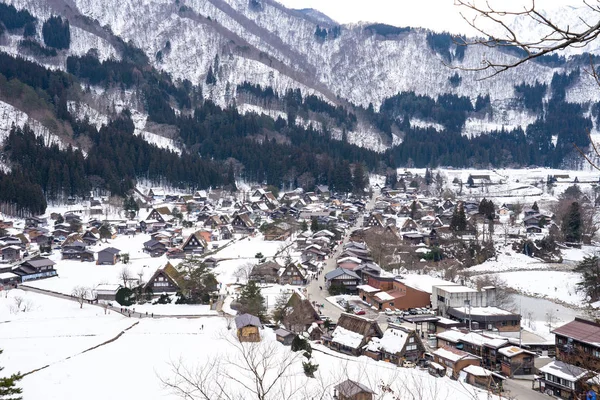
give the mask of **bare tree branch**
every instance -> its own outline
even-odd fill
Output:
[[[599,14],[597,19],[591,22],[580,18],[582,26],[575,30],[569,26],[561,27],[536,8],[535,0],[531,0],[531,5],[515,10],[500,9],[491,5],[490,1],[485,1],[485,6],[475,0],[454,0],[456,5],[476,15],[468,18],[465,13],[460,12],[461,17],[484,38],[469,40],[457,38],[457,45],[479,45],[491,48],[506,48],[515,47],[524,51],[526,55],[509,62],[494,61],[486,57],[482,61],[479,67],[465,67],[448,65],[450,68],[471,71],[483,71],[489,73],[483,79],[492,77],[529,61],[554,52],[568,48],[584,47],[600,36],[600,7],[591,5],[585,0],[584,4],[594,12]],[[511,21],[518,18],[532,21],[548,31],[537,38],[530,40],[525,39],[509,25]],[[496,29],[498,33],[493,33]]]

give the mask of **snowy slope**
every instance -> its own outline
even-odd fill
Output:
[[[333,23],[303,12],[288,9],[272,0],[260,0],[260,7],[252,7],[248,0],[106,0],[100,2],[93,0],[6,0],[18,7],[25,7],[42,21],[53,13],[69,17],[72,22],[72,48],[53,60],[45,60],[55,67],[62,68],[68,54],[84,54],[90,49],[97,49],[100,58],[119,57],[112,35],[116,35],[126,42],[131,41],[146,53],[154,66],[171,74],[174,79],[187,79],[203,86],[204,96],[223,106],[231,103],[236,97],[236,85],[246,81],[272,87],[280,94],[291,88],[300,88],[304,94],[315,94],[335,104],[346,101],[366,107],[371,103],[377,108],[384,99],[403,91],[411,91],[436,98],[445,92],[475,98],[489,93],[494,111],[491,117],[468,120],[463,134],[471,136],[501,128],[525,127],[536,118],[523,111],[510,110],[510,105],[515,96],[514,85],[519,83],[550,82],[553,74],[559,70],[533,63],[527,63],[491,79],[482,79],[482,73],[451,69],[425,42],[428,31],[418,28],[390,37],[377,36],[363,24],[343,25],[339,37],[316,40],[315,33],[318,24],[331,28]],[[462,62],[452,62],[455,67],[476,67],[485,56],[504,62],[514,61],[514,56],[483,47],[468,47]],[[590,90],[591,79],[584,74],[567,92],[567,100],[580,103],[600,100],[600,90]],[[383,144],[373,128],[363,126],[347,136],[351,142],[382,151],[390,144]],[[216,71],[217,84],[208,86],[204,81],[210,66]],[[1,48],[5,51],[17,53],[15,37]],[[456,73],[463,77],[457,88],[450,84],[449,77]],[[524,22],[517,21],[515,27],[540,34]],[[155,55],[160,51],[163,55],[160,61]]]

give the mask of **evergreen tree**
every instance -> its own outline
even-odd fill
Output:
[[[99,230],[100,238],[106,240],[111,238],[112,236],[111,231],[108,225],[109,224],[102,224]]]
[[[306,221],[307,220],[303,220],[301,223],[301,231],[304,232],[308,230],[308,225]]]
[[[211,66],[210,66],[207,74],[205,82],[209,85],[213,85],[216,84],[217,80],[215,75],[213,71],[213,67]]]
[[[433,179],[432,174],[429,168],[426,168],[425,177],[425,184],[428,186],[430,186],[432,182]]]
[[[0,377],[0,399],[5,400],[20,400],[23,398],[19,395],[22,393],[22,389],[18,388],[16,385],[19,380],[23,377],[19,374],[13,374],[8,377]],[[0,367],[0,372],[5,368]],[[4,351],[0,349],[0,355]]]
[[[276,299],[275,307],[274,307],[272,315],[274,321],[278,323],[282,323],[287,315],[289,296],[285,293],[281,293]]]
[[[582,274],[582,281],[577,283],[578,290],[580,290],[585,293],[590,303],[600,300],[600,258],[597,256],[587,256],[580,262],[579,262],[574,271]]]
[[[312,218],[311,221],[311,225],[310,227],[312,232],[315,233],[319,231],[320,229],[320,227],[317,218]]]
[[[239,314],[247,313],[259,317],[263,322],[265,319],[265,314],[266,308],[264,304],[264,298],[261,293],[260,287],[253,281],[249,281],[242,289],[240,293],[237,306],[237,310]]]
[[[42,33],[46,46],[58,49],[69,49],[70,45],[70,30],[69,21],[65,19],[64,21],[60,16],[52,16],[47,20],[45,21],[42,27]]]
[[[539,205],[538,207],[537,202],[534,202],[532,206],[532,209],[537,212],[539,213]]]
[[[561,230],[563,234],[565,242],[577,243],[581,241],[582,235],[582,217],[580,207],[578,202],[573,202],[570,206],[568,211],[564,217],[562,223]]]
[[[352,182],[353,191],[354,193],[364,195],[364,190],[367,184],[367,178],[365,175],[364,169],[361,163],[357,163],[355,166],[354,171]]]
[[[210,295],[218,289],[218,282],[213,272],[205,264],[194,258],[185,261],[178,266],[180,276],[179,279],[183,284],[182,290],[183,289],[187,302],[194,304],[203,303],[208,303],[210,299]]]
[[[467,185],[472,188],[473,186],[474,188],[474,180],[472,176],[473,175],[469,175],[468,179],[467,180]]]
[[[463,202],[459,202],[456,206],[453,213],[450,224],[450,229],[455,232],[464,232],[466,229],[466,216],[464,210]]]

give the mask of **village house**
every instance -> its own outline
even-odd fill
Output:
[[[293,263],[289,263],[283,270],[279,278],[279,283],[282,285],[305,285],[307,281],[305,271],[300,267]]]
[[[514,346],[508,346],[499,349],[498,352],[501,356],[501,370],[503,374],[509,377],[513,377],[515,375],[531,375],[535,371],[534,360],[536,353]]]
[[[52,277],[57,275],[57,272],[54,268],[55,262],[46,258],[39,257],[24,262],[12,270],[13,273],[19,276],[22,282],[39,279]]]
[[[96,296],[96,300],[111,301],[115,301],[116,297],[116,293],[123,287],[119,284],[99,284],[95,290]]]
[[[0,259],[4,262],[12,262],[16,261],[21,260],[21,247],[16,245],[9,245],[4,247],[0,248]]]
[[[163,243],[154,239],[151,239],[143,244],[144,248],[143,251],[149,254],[153,257],[158,257],[163,255],[166,251],[166,245]]]
[[[97,253],[97,258],[96,265],[115,265],[118,261],[120,257],[120,250],[113,247],[109,247],[102,250]]]
[[[279,272],[282,267],[277,263],[273,261],[267,261],[267,262],[256,265],[253,267],[248,280],[251,280],[262,283],[279,283]]]
[[[554,360],[539,369],[540,392],[545,393],[550,392],[554,396],[563,399],[576,399],[583,391],[585,382],[596,374],[586,369],[560,361]]]
[[[296,335],[292,332],[287,330],[287,329],[280,328],[276,330],[275,329],[276,340],[284,345],[289,346],[291,346],[292,342],[294,339]]]
[[[450,282],[446,284],[433,285],[432,290],[431,299],[432,309],[437,310],[438,314],[444,317],[448,317],[447,308],[457,308],[464,307],[466,303],[471,307],[487,307],[496,305],[496,290],[493,286],[484,287],[479,291],[473,288],[459,285]]]
[[[346,313],[342,313],[338,320],[337,325],[333,332],[322,336],[323,343],[327,346],[337,351],[357,356],[361,355],[364,347],[373,337],[382,338],[383,334],[376,320],[372,320],[351,314]]]
[[[556,354],[557,359],[566,363],[584,366],[589,369],[600,370],[600,324],[594,321],[581,317],[577,317],[572,321],[567,323],[553,330],[555,336]]]
[[[254,230],[254,224],[250,218],[249,214],[239,214],[235,216],[231,222],[231,224],[235,232],[242,233],[252,233]]]
[[[375,392],[363,385],[357,382],[348,379],[334,387],[334,399],[339,400],[373,400],[373,396]]]
[[[187,239],[182,243],[181,249],[187,254],[197,255],[201,255],[207,250],[208,246],[207,242],[204,236],[199,231],[189,235]]]
[[[63,244],[61,252],[63,260],[79,260],[83,262],[89,262],[94,261],[94,253],[86,248],[86,244],[78,240],[76,240],[66,244]]]
[[[245,313],[247,314],[238,315],[235,319],[235,322],[237,330],[237,337],[240,342],[260,342],[261,338],[259,329],[262,329],[262,325],[258,317]]]
[[[447,376],[457,379],[461,370],[469,365],[480,366],[480,358],[461,350],[450,347],[442,347],[433,352],[435,362],[446,367]]]
[[[486,307],[466,307],[448,307],[446,312],[449,317],[470,325],[472,329],[481,329],[490,331],[494,331],[506,333],[511,332],[516,333],[520,332],[520,327],[521,315],[495,307],[490,306]]]
[[[147,292],[151,292],[158,295],[164,293],[176,293],[181,291],[181,278],[179,273],[169,262],[165,267],[157,269],[153,275],[144,286],[144,290]]]
[[[430,293],[411,286],[409,282],[404,282],[400,279],[388,276],[380,276],[363,272],[362,276],[364,284],[358,287],[361,299],[374,306],[379,310],[383,310],[387,308],[405,310],[413,308],[430,307]]]
[[[331,271],[324,276],[326,283],[326,288],[331,291],[333,287],[340,292],[355,293],[357,292],[357,287],[360,282],[360,278],[354,271],[338,268],[332,271]]]
[[[319,315],[309,300],[303,297],[296,292],[294,292],[288,301],[288,306],[286,314],[282,322],[286,329],[299,334],[305,332],[315,323],[320,324],[322,323]]]
[[[503,390],[503,382],[507,378],[497,373],[476,365],[468,365],[462,370],[466,375],[466,382],[471,385],[492,393],[500,394]]]
[[[407,360],[415,362],[423,356],[425,348],[417,332],[400,326],[390,325],[381,338],[373,337],[364,349],[364,355],[377,360],[383,360],[398,365],[402,365],[402,362]]]

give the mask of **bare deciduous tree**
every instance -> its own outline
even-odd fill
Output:
[[[87,299],[89,296],[90,291],[88,288],[81,286],[77,286],[73,288],[72,292],[72,296],[76,298],[77,302],[80,304],[80,308],[82,308],[84,303]]]
[[[170,377],[159,377],[165,387],[171,389],[173,393],[184,399],[191,400],[233,400],[252,399],[263,400],[288,399],[293,398],[307,388],[298,377],[303,376],[297,369],[293,368],[303,357],[300,352],[282,352],[280,345],[276,342],[242,343],[229,331],[221,337],[232,351],[222,355],[218,355],[192,367],[188,366],[180,359],[170,363]]]
[[[591,11],[589,17],[580,19],[581,23],[579,27],[564,25],[561,21],[553,20],[537,7],[535,0],[532,0],[526,4],[517,5],[504,2],[485,0],[455,0],[455,4],[461,7],[463,19],[473,28],[481,34],[483,38],[472,40],[458,39],[458,44],[467,45],[479,45],[491,48],[512,48],[516,47],[524,51],[524,55],[512,61],[496,61],[487,57],[482,60],[481,66],[465,69],[488,72],[487,77],[491,77],[529,61],[570,47],[584,47],[600,36],[600,7],[585,0],[581,2]],[[514,19],[521,19],[536,24],[540,29],[540,37],[526,38],[526,33],[518,31],[511,26]],[[590,73],[594,76],[593,67]]]
[[[239,266],[235,272],[234,271],[234,276],[238,281],[247,282],[249,279],[251,275],[252,271],[254,267],[254,263],[248,262]]]
[[[119,274],[119,279],[123,281],[124,288],[125,287],[129,287],[128,283],[129,283],[132,278],[132,276],[129,270],[125,265],[120,271]]]

